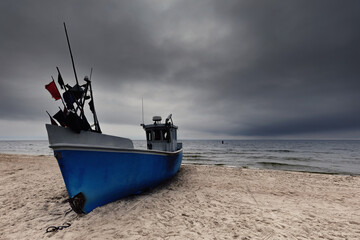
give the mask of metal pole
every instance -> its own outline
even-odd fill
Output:
[[[90,93],[91,99],[93,106],[93,111],[94,109],[93,115],[94,119],[95,129],[97,132],[101,133],[101,129],[98,121],[97,115],[95,110],[95,106],[93,94],[92,89],[91,81],[89,81]]]
[[[89,79],[91,82],[92,76],[93,68],[91,68],[90,75],[90,79]]]
[[[74,72],[77,85],[79,85],[76,71],[73,57],[72,53],[69,39],[67,31],[65,22],[63,23],[64,25],[64,27],[66,35],[68,45],[69,49],[72,62]]]
[[[143,101],[143,97],[142,99],[142,126],[144,126],[144,114]]]
[[[101,131],[99,123],[97,118],[97,114],[96,114],[94,101],[93,96],[91,81],[92,77],[93,68],[91,68],[90,74],[90,78],[88,83],[90,86],[90,95],[93,106],[93,111],[94,109],[93,116],[94,120],[95,130],[96,131],[101,133]]]

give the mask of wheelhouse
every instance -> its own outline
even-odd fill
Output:
[[[153,119],[154,123],[147,125],[142,125],[146,133],[147,145],[147,149],[151,150],[155,150],[173,152],[182,149],[182,144],[177,142],[177,131],[178,127],[174,125],[172,119],[171,113],[166,120],[165,123],[161,123],[162,118],[159,116],[154,116]]]

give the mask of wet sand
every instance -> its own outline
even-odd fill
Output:
[[[258,170],[212,166],[182,165],[179,172],[174,178],[155,189],[140,195],[126,198],[96,209],[86,215],[79,216],[73,212],[64,215],[70,208],[66,202],[67,194],[55,157],[0,154],[0,239],[179,239],[356,239],[360,239],[360,176],[344,176],[265,170]],[[70,227],[50,233],[44,233],[49,226],[62,226],[65,222],[70,223]]]

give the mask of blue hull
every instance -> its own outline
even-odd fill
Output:
[[[155,187],[160,183],[176,174],[181,164],[182,158],[182,150],[175,152],[161,152],[142,150],[110,150],[102,149],[98,150],[78,149],[54,149],[54,154],[57,159],[70,199],[82,192],[85,198],[85,202],[81,210],[87,214],[95,208],[129,195],[135,194],[147,189]]]

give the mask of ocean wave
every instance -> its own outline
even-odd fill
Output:
[[[264,151],[269,152],[284,153],[292,153],[297,151],[291,150],[266,150]]]
[[[289,161],[306,162],[310,162],[317,161],[316,159],[312,158],[296,157],[285,157],[280,159],[284,160]]]
[[[257,164],[266,165],[277,167],[278,166],[283,166],[287,167],[291,166],[292,167],[296,167],[309,168],[308,166],[296,164],[281,163],[277,162],[256,162]]]
[[[324,167],[318,167],[306,165],[296,164],[292,164],[276,162],[256,162],[263,168],[264,168],[276,170],[284,170],[289,171],[306,172],[312,173],[329,174],[350,174],[346,172],[341,172],[331,169]]]

